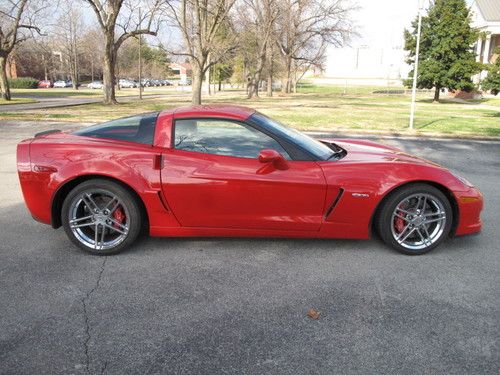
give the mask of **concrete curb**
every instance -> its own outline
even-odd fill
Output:
[[[367,137],[371,138],[394,139],[416,140],[425,141],[452,141],[454,140],[467,141],[500,142],[500,137],[492,136],[457,135],[452,135],[435,133],[417,134],[409,135],[405,133],[391,132],[365,131],[361,132],[360,131],[340,130],[338,131],[302,131],[306,134],[316,137],[345,137],[358,138]]]

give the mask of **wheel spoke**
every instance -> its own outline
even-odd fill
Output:
[[[125,228],[125,230],[120,229],[115,227],[115,226],[105,223],[103,225],[112,230],[117,232],[121,234],[127,234],[127,230],[126,229],[128,228]]]
[[[415,228],[413,228],[401,239],[397,241],[401,243],[404,242],[405,242],[408,237],[415,231]]]
[[[437,212],[435,212],[424,214],[424,217],[428,217],[439,216],[445,216],[445,212],[439,211]]]
[[[444,221],[447,218],[444,216],[442,217],[441,217],[434,219],[426,220],[422,223],[424,224],[428,224],[436,222]]]
[[[422,214],[425,210],[425,207],[427,202],[425,201],[427,201],[427,197],[425,195],[423,198],[423,203],[421,208],[421,212]]]
[[[106,205],[104,209],[109,211],[110,214],[114,212],[118,207],[120,204],[119,200],[115,197],[113,197]],[[113,208],[110,208],[111,207]]]
[[[85,193],[82,198],[84,202],[91,212],[92,211],[99,210],[99,206],[96,203],[91,196],[92,195]]]
[[[106,231],[104,226],[102,226],[101,229],[101,233],[100,244],[101,242],[100,248],[102,249],[104,242],[105,237],[105,233]]]
[[[70,227],[74,229],[79,228],[95,225],[95,223],[96,222],[92,221],[91,222],[79,224],[70,224]]]
[[[97,251],[98,245],[98,232],[99,224],[96,223],[95,226],[95,234],[94,243],[94,247]]]
[[[432,244],[431,238],[429,237],[431,237],[426,226],[424,225],[422,225],[422,227],[425,233],[427,240],[429,243],[429,245]]]
[[[427,244],[427,240],[424,236],[419,229],[420,228],[416,228],[416,230],[419,235],[421,239],[423,244],[426,246],[428,246]]]
[[[417,198],[417,201],[415,205],[415,209],[419,209],[421,205],[422,199],[423,198],[420,194]]]
[[[89,215],[84,217],[72,219],[70,220],[70,224],[75,224],[85,220],[92,219],[93,217],[93,215]]]
[[[405,215],[412,214],[408,211],[401,208],[397,207],[396,207],[396,210],[402,212],[400,213],[407,214]]]
[[[407,233],[406,233],[409,228],[410,228],[411,224],[407,224],[399,234],[399,236],[395,239],[399,242],[404,242],[408,236],[412,233],[414,229],[412,229]]]
[[[395,212],[394,216],[401,219],[406,221],[407,222],[411,221],[410,220],[403,216],[396,213]]]

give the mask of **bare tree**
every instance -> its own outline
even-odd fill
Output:
[[[252,54],[251,68],[247,85],[247,91],[248,99],[258,95],[259,86],[263,69],[266,63],[266,57],[271,53],[269,49],[273,36],[275,28],[275,22],[278,15],[278,10],[275,0],[244,0],[240,12],[240,18],[247,32],[253,40],[251,42],[255,47],[255,54]]]
[[[109,104],[116,104],[115,89],[115,70],[118,50],[125,40],[134,36],[146,34],[156,36],[159,24],[156,19],[161,8],[162,0],[84,0],[90,4],[96,15],[105,40],[103,64],[104,103]],[[142,11],[140,16],[134,11],[140,8]]]
[[[267,91],[266,95],[269,97],[273,97],[273,83],[274,65],[275,67],[274,60],[274,47],[273,49],[274,44],[272,40],[267,43],[266,50],[266,62],[267,68],[266,72],[267,80],[266,91]]]
[[[62,13],[58,20],[57,24],[55,28],[53,38],[56,45],[60,47],[63,59],[68,68],[69,74],[71,78],[73,89],[77,90],[79,85],[81,50],[82,52],[82,36],[84,32],[83,15],[79,8],[77,8],[75,3],[71,2],[66,2],[61,9]]]
[[[90,77],[91,81],[102,78],[102,67],[104,44],[102,38],[102,33],[98,27],[93,27],[88,30],[81,36],[82,66],[82,72],[89,77]]]
[[[174,26],[178,28],[182,35],[184,46],[183,51],[169,51],[175,55],[187,56],[192,66],[193,81],[192,86],[193,93],[191,102],[196,105],[201,103],[201,96],[202,82],[206,72],[212,66],[227,58],[236,47],[234,34],[230,30],[232,26],[229,19],[230,12],[234,5],[236,0],[176,0],[168,3],[169,16]]]
[[[2,99],[11,100],[10,88],[7,79],[6,67],[8,58],[10,54],[17,45],[30,37],[32,30],[40,33],[40,29],[34,23],[36,16],[42,8],[38,8],[28,0],[2,0],[0,7],[0,87]]]
[[[326,44],[340,45],[349,38],[352,33],[352,26],[350,22],[350,12],[356,8],[346,0],[280,0],[280,26],[281,32],[277,43],[284,61],[285,73],[283,91],[289,93],[293,90],[293,80],[292,73],[295,61],[302,60],[312,61],[319,58],[315,51],[311,56],[311,45],[322,46]]]

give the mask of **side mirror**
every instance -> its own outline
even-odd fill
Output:
[[[261,150],[259,154],[258,159],[261,163],[272,163],[273,166],[277,169],[284,170],[288,169],[288,164],[282,155],[276,151],[271,149],[263,149],[265,150]]]

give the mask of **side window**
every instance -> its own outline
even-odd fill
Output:
[[[175,148],[181,150],[220,155],[247,158],[257,158],[261,149],[273,149],[282,154],[284,158],[290,159],[289,155],[278,142],[271,137],[259,131],[248,125],[238,122],[228,120],[216,119],[183,119],[175,121]]]
[[[74,134],[83,136],[99,138],[113,139],[152,145],[154,137],[155,126],[158,113],[150,113],[141,115],[123,118],[99,124],[74,132]]]

